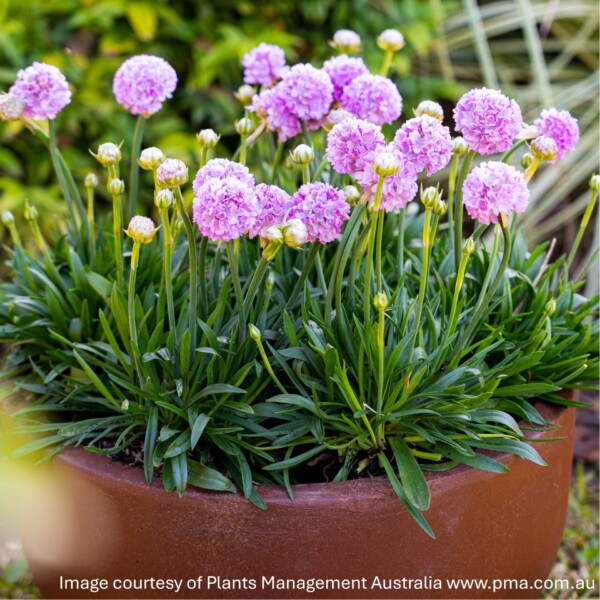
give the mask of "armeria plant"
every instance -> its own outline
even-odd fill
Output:
[[[162,58],[142,55],[127,59],[116,73],[113,89],[118,102],[138,118],[131,147],[105,142],[93,152],[106,174],[90,174],[80,187],[74,180],[56,142],[55,118],[71,99],[68,83],[57,68],[38,62],[20,72],[13,87],[0,98],[0,115],[6,120],[19,119],[48,146],[70,216],[47,241],[41,234],[34,205],[25,210],[34,243],[22,243],[10,213],[2,216],[14,239],[9,260],[12,278],[0,285],[0,338],[6,344],[5,373],[28,398],[15,413],[21,433],[41,434],[15,451],[18,456],[48,448],[47,457],[72,444],[101,454],[139,457],[149,484],[158,470],[165,488],[183,493],[187,485],[232,492],[239,488],[255,505],[266,507],[255,484],[283,484],[293,497],[293,483],[386,475],[401,501],[425,531],[433,535],[423,515],[431,501],[425,471],[440,471],[461,464],[500,473],[507,467],[484,451],[509,452],[543,465],[526,433],[547,426],[533,400],[576,406],[562,390],[587,388],[598,378],[598,299],[579,295],[583,281],[572,277],[574,259],[600,188],[599,176],[592,177],[590,203],[569,257],[554,257],[552,243],[529,250],[516,217],[528,207],[528,182],[542,165],[554,163],[576,147],[578,122],[566,112],[551,108],[526,127],[518,105],[495,89],[475,89],[464,95],[455,106],[453,139],[440,105],[424,100],[395,131],[388,126],[400,118],[403,100],[388,74],[394,53],[404,46],[401,33],[389,29],[377,39],[385,57],[379,74],[373,74],[358,55],[361,40],[354,32],[338,31],[331,44],[339,52],[318,68],[305,63],[288,67],[282,49],[263,43],[244,57],[245,83],[237,92],[245,113],[235,125],[241,141],[233,160],[211,157],[220,137],[209,128],[199,132],[200,164],[189,191],[187,165],[154,147],[142,149],[144,124],[175,91],[177,75]],[[96,215],[93,197],[101,179],[107,187],[114,208],[107,219]],[[139,167],[153,174],[154,190],[139,184]],[[129,158],[127,183],[122,179],[123,154]],[[448,166],[434,187],[426,180]]]

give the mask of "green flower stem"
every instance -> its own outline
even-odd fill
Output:
[[[425,212],[423,228],[423,253],[421,271],[421,275],[419,291],[415,316],[414,328],[409,346],[408,360],[409,364],[412,360],[412,357],[417,337],[419,333],[422,313],[426,293],[428,278],[430,253],[433,245],[433,240],[431,236],[431,214],[432,212],[430,208],[426,208]]]
[[[196,351],[197,329],[197,324],[198,308],[197,310],[198,300],[197,296],[198,290],[198,277],[197,254],[195,237],[193,227],[185,208],[184,200],[179,186],[175,186],[174,190],[179,214],[183,221],[188,243],[190,279],[189,288],[189,305],[188,324],[190,331],[190,359],[191,361]]]
[[[240,148],[239,161],[242,165],[245,165],[247,161],[247,136],[241,136]]]
[[[207,149],[205,146],[201,146],[200,153],[199,169],[206,165],[207,159]]]
[[[325,277],[322,263],[320,253],[317,253],[315,257],[315,266],[320,286],[322,289],[325,297],[327,293],[327,285]]]
[[[456,187],[456,181],[458,170],[458,166],[459,154],[454,153],[451,160],[450,167],[450,171],[448,183],[447,217],[451,246],[453,248],[455,247],[454,242],[454,203]]]
[[[511,256],[512,250],[512,242],[509,229],[507,225],[505,216],[501,215],[501,227],[504,238],[504,246],[502,259],[497,273],[487,293],[476,309],[466,329],[455,345],[453,350],[449,357],[450,364],[453,367],[461,352],[468,342],[480,323],[489,304],[493,299],[496,292],[503,278]]]
[[[116,278],[119,288],[123,288],[124,282],[124,272],[122,246],[122,208],[119,194],[112,196],[113,206],[113,226],[114,248],[116,268]]]
[[[537,170],[541,162],[541,159],[537,158],[535,158],[533,162],[531,164],[526,170],[524,174],[524,178],[527,183],[529,182]]]
[[[251,335],[252,339],[254,339],[257,346],[265,368],[275,384],[279,389],[282,393],[286,394],[287,392],[286,388],[282,384],[274,372],[271,366],[270,362],[266,353],[261,339],[259,335]],[[253,327],[252,325],[249,327]]]
[[[406,211],[406,207],[404,207],[399,211],[398,230],[397,253],[397,259],[398,277],[399,279],[403,276],[404,272],[404,241],[405,231]]]
[[[377,404],[377,414],[380,422],[377,428],[377,437],[379,445],[383,448],[385,435],[384,430],[384,425],[382,421],[383,405],[385,354],[385,308],[379,308],[377,337],[378,357],[378,372],[377,387],[378,391]]]
[[[593,213],[596,201],[599,192],[594,190],[591,195],[591,197],[585,212],[582,218],[576,238],[573,244],[566,263],[566,269],[570,270],[575,256],[585,231]]]
[[[202,319],[205,320],[208,316],[208,306],[206,282],[207,278],[206,273],[206,260],[208,244],[208,237],[203,236],[200,243],[199,264],[199,269],[200,279],[199,284],[200,300],[200,304],[202,312]]]
[[[87,187],[87,219],[89,231],[88,244],[89,242],[89,257],[92,268],[95,268],[95,229],[94,206],[94,191],[93,187]]]
[[[236,302],[238,309],[238,329],[239,343],[242,344],[245,339],[246,331],[246,320],[244,299],[241,286],[239,274],[239,267],[235,245],[237,241],[236,239],[232,242],[226,243],[226,250],[228,257],[235,297]]]
[[[385,53],[382,65],[380,71],[380,75],[384,77],[388,75],[392,62],[394,51],[392,50],[386,50]]]
[[[139,171],[138,158],[140,154],[146,119],[140,115],[137,120],[133,135],[131,151],[130,171],[129,202],[128,211],[126,216],[130,218],[136,214],[138,197],[139,183]]]
[[[487,292],[493,273],[499,249],[500,226],[496,225],[494,229],[494,236],[491,255],[488,269],[485,276],[479,295],[479,299],[476,305],[475,312],[479,309]]]
[[[248,285],[243,302],[244,310],[244,314],[248,315],[254,299],[261,283],[263,281],[268,269],[271,260],[262,256],[260,261]]]
[[[308,275],[319,252],[320,246],[319,242],[314,242],[311,247],[308,255],[305,261],[303,268],[287,301],[284,310],[291,308],[294,304],[298,296],[301,292]]]
[[[470,253],[463,251],[462,258],[456,278],[451,310],[441,346],[443,347],[454,332],[456,328],[458,320],[458,304],[470,255]]]
[[[505,152],[501,159],[501,162],[507,162],[509,158],[513,155],[515,151],[522,147],[526,144],[526,140],[520,140],[517,142],[510,148]]]
[[[302,131],[305,141],[307,145],[312,147],[312,143],[308,129],[305,121],[301,120],[300,122]]]
[[[376,246],[375,253],[376,276],[375,279],[375,289],[382,292],[382,253],[383,235],[385,212],[384,210],[380,210],[377,214]]]
[[[128,289],[128,317],[131,342],[133,350],[133,359],[141,387],[145,390],[145,381],[139,363],[138,357],[139,351],[136,319],[135,314],[135,299],[136,277],[137,269],[139,261],[140,248],[141,244],[139,241],[134,241],[131,256],[131,265]]]
[[[270,183],[274,185],[276,177],[278,167],[281,162],[283,156],[284,142],[279,141],[277,145],[276,151],[273,160],[273,170],[271,174]]]
[[[462,191],[463,184],[471,167],[475,153],[470,150],[464,157],[457,184],[454,203],[455,207],[454,215],[455,219],[454,226],[454,246],[455,268],[458,272],[462,255],[463,214]]]
[[[310,183],[311,178],[310,177],[310,172],[309,165],[307,164],[303,164],[302,167],[302,178],[303,184],[307,184]]]
[[[322,175],[323,171],[329,162],[329,161],[326,155],[321,161],[318,166],[314,173],[313,178],[314,181],[318,181]]]
[[[373,261],[374,248],[375,244],[376,231],[376,227],[371,227],[371,231],[369,235],[364,284],[363,303],[363,310],[365,323],[370,321],[371,309],[370,305]],[[385,177],[380,175],[374,201],[372,221],[377,224]]]
[[[161,209],[159,211],[163,229],[163,245],[164,249],[163,264],[163,270],[167,304],[167,308],[169,327],[173,337],[173,348],[177,348],[178,344],[177,339],[177,324],[175,314],[173,292],[172,269],[172,263],[173,241],[171,229],[168,209]]]
[[[14,245],[20,247],[22,250],[22,241],[20,235],[16,226],[14,222],[13,222],[6,225],[8,229],[14,244]]]

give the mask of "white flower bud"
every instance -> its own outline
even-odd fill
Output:
[[[99,146],[97,154],[95,156],[98,161],[105,167],[115,165],[120,162],[122,157],[120,147],[113,143],[104,143]]]
[[[428,115],[436,119],[441,122],[443,121],[444,115],[441,105],[433,101],[425,100],[420,103],[414,111],[416,116]]]
[[[462,136],[456,136],[453,141],[454,148],[453,149],[453,153],[456,155],[461,155],[465,153],[469,150],[469,146]]]
[[[15,220],[14,216],[12,212],[8,210],[7,210],[3,212],[2,213],[1,218],[2,222],[5,226],[9,226],[14,224]]]
[[[124,191],[124,181],[118,178],[114,178],[109,181],[107,187],[108,191],[112,196],[116,196],[121,195]]]
[[[298,248],[307,242],[308,238],[308,231],[306,226],[300,219],[294,218],[286,222],[283,228],[284,243],[289,247],[294,248]]]
[[[145,244],[150,243],[154,237],[158,229],[154,227],[154,224],[152,220],[146,217],[140,216],[133,216],[125,233],[135,241]]]
[[[86,175],[84,182],[84,186],[89,189],[97,187],[99,182],[97,177],[95,173],[90,173]]]
[[[447,204],[440,198],[442,197],[438,197],[432,209],[434,215],[439,216],[443,216],[447,211]]]
[[[13,94],[8,93],[6,94],[0,94],[0,120],[5,121],[15,121],[20,119],[23,115],[25,109],[25,105],[24,101]]]
[[[378,292],[375,296],[373,300],[374,307],[379,311],[384,311],[388,307],[389,301],[387,295],[383,292]]]
[[[188,169],[184,162],[178,159],[167,158],[161,163],[156,172],[156,179],[160,188],[169,188],[184,185],[188,179]]]
[[[26,204],[24,214],[25,219],[29,222],[34,221],[36,220],[38,216],[38,212],[37,208],[33,205],[28,202],[30,201],[26,201]]]
[[[376,174],[384,177],[388,177],[394,175],[399,171],[400,163],[395,154],[391,152],[380,152],[375,158],[373,165],[373,170]]]
[[[198,143],[203,147],[208,148],[214,148],[217,144],[220,138],[220,135],[216,134],[214,130],[210,129],[203,129],[196,135]]]
[[[523,169],[527,169],[534,162],[535,158],[532,153],[525,153],[521,158],[520,163]]]
[[[248,326],[248,329],[249,335],[255,342],[259,342],[261,339],[261,333],[259,329],[254,324],[250,323]]]
[[[254,125],[251,119],[244,117],[235,122],[235,126],[237,133],[242,137],[246,137],[250,135],[254,130]]]
[[[354,206],[359,200],[361,195],[358,189],[351,185],[343,187],[342,191],[349,205]]]
[[[314,150],[309,146],[305,144],[300,144],[290,153],[292,160],[297,163],[305,165],[310,163],[314,158]]]
[[[421,188],[420,193],[420,198],[422,203],[425,207],[433,210],[436,204],[440,198],[439,191],[436,187],[428,187],[426,189]]]
[[[554,139],[546,135],[535,138],[530,144],[530,148],[534,157],[544,161],[551,161],[555,159],[558,151],[558,147]]]
[[[267,243],[272,243],[281,245],[283,244],[284,236],[282,232],[281,227],[277,226],[271,226],[266,230],[265,235],[265,239],[269,242]]]
[[[234,95],[243,106],[247,106],[251,104],[256,93],[256,92],[253,86],[247,84],[243,84]]]
[[[330,45],[340,53],[355,53],[360,51],[362,44],[360,36],[356,32],[345,29],[335,31],[333,38],[330,42]]]
[[[150,147],[145,149],[141,152],[140,157],[138,161],[140,167],[146,170],[156,170],[165,159],[166,158],[163,152],[159,148],[155,147]]]
[[[395,52],[404,47],[405,43],[403,35],[397,29],[387,29],[380,34],[377,39],[377,44],[381,50]]]
[[[159,189],[155,194],[154,202],[156,207],[162,210],[166,210],[174,206],[175,202],[175,198],[173,193],[171,189]]]
[[[552,299],[548,301],[545,307],[545,311],[548,316],[549,316],[553,315],[556,310],[556,301],[553,297]]]
[[[590,189],[594,192],[599,192],[600,190],[600,177],[598,174],[594,174],[591,178],[589,183]]]
[[[468,256],[472,254],[475,250],[476,246],[476,242],[472,236],[468,238],[464,241],[463,248],[463,253]]]

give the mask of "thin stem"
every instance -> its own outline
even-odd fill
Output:
[[[241,136],[240,153],[239,158],[239,162],[243,165],[245,165],[247,160],[247,136]]]
[[[370,320],[371,309],[370,305],[371,289],[371,283],[373,263],[373,258],[376,232],[373,226],[369,234],[365,273],[363,299],[363,310],[365,323]],[[380,175],[379,179],[374,202],[372,221],[377,222],[385,177]]]
[[[377,387],[378,391],[377,404],[377,414],[380,421],[377,430],[379,444],[383,447],[384,437],[384,426],[382,421],[383,403],[384,379],[385,353],[385,341],[384,337],[385,331],[385,308],[379,308],[379,314],[377,338],[378,354],[378,372]]]
[[[413,332],[411,336],[411,340],[409,345],[408,362],[412,362],[412,357],[416,341],[420,329],[421,317],[427,288],[429,265],[429,259],[433,241],[431,238],[431,209],[426,207],[425,212],[423,228],[423,256],[422,260],[420,284]]]
[[[475,312],[479,309],[487,292],[488,288],[494,269],[499,249],[500,226],[496,225],[494,229],[494,236],[492,250],[488,267],[479,295],[479,299],[476,305]]]
[[[322,288],[324,296],[326,295],[327,291],[327,285],[324,273],[324,271],[320,255],[321,254],[317,253],[315,259],[315,265],[320,286]]]
[[[451,160],[450,167],[450,173],[448,183],[447,217],[448,221],[448,227],[452,249],[454,249],[454,202],[456,186],[456,180],[458,169],[459,154],[454,153]]]
[[[501,263],[497,273],[487,293],[472,317],[466,329],[455,346],[449,358],[452,366],[462,350],[468,342],[475,330],[479,325],[485,311],[492,300],[503,278],[511,256],[512,248],[512,242],[509,229],[505,223],[505,219],[502,214],[501,225],[504,241],[504,249]]]
[[[320,246],[319,242],[314,242],[305,261],[303,268],[287,301],[284,310],[291,308],[294,304],[298,296],[302,290],[307,277],[312,267],[314,261],[319,252]]]
[[[207,159],[207,150],[206,146],[201,146],[200,152],[200,156],[199,167],[201,168],[206,165]]]
[[[91,186],[87,188],[87,217],[89,232],[88,244],[89,246],[89,257],[92,268],[95,268],[95,229],[94,206],[94,190]]]
[[[173,241],[168,211],[168,209],[162,209],[159,211],[163,229],[164,256],[163,261],[165,286],[169,327],[172,333],[173,339],[173,348],[178,347],[177,336],[177,324],[175,316],[173,293],[172,270],[172,263]]]
[[[585,212],[582,218],[578,232],[566,262],[566,269],[570,270],[571,266],[580,244],[586,228],[591,218],[595,205],[598,193],[595,189],[592,193],[591,197]]]
[[[190,331],[190,361],[196,352],[197,326],[196,321],[198,313],[197,305],[198,301],[197,297],[198,287],[197,279],[198,279],[197,254],[194,231],[192,224],[185,209],[184,200],[179,186],[174,187],[178,211],[183,221],[188,243],[189,265],[190,275],[188,324]]]
[[[380,75],[384,77],[388,75],[392,62],[394,51],[392,50],[386,50],[380,71]]]
[[[302,167],[302,178],[303,184],[307,184],[310,183],[310,174],[309,165],[307,164],[303,164]]]
[[[274,372],[271,366],[270,362],[266,354],[261,338],[255,339],[260,354],[264,364],[265,368],[276,385],[282,393],[286,394],[287,392],[286,388],[282,384]]]
[[[206,282],[207,278],[206,273],[206,259],[208,243],[208,237],[203,236],[200,243],[199,264],[199,270],[200,278],[199,282],[200,302],[202,313],[202,318],[205,320],[208,315],[208,306]]]
[[[501,162],[507,162],[509,158],[513,155],[514,152],[526,144],[526,140],[522,139],[517,142],[510,148],[505,152],[501,159]]]
[[[240,282],[239,273],[239,268],[234,245],[235,241],[226,244],[226,252],[227,252],[232,279],[235,297],[238,308],[238,331],[239,341],[240,345],[244,341],[246,332],[246,323],[244,299]]]
[[[312,143],[308,129],[305,121],[301,120],[300,122],[303,135],[305,139],[307,145],[312,147]]]
[[[404,243],[405,229],[406,211],[406,207],[402,207],[399,214],[398,231],[397,259],[398,275],[399,280],[403,276],[404,272]]]
[[[135,299],[136,277],[141,243],[134,240],[131,257],[131,265],[128,289],[128,315],[129,327],[133,357],[131,358],[134,362],[136,370],[142,389],[145,389],[145,383],[138,359],[139,350],[136,320],[135,313]]]
[[[248,285],[243,303],[244,307],[244,311],[246,315],[249,314],[250,308],[260,285],[264,279],[266,272],[271,261],[263,256],[254,272],[252,277]]]
[[[123,264],[122,241],[122,208],[119,194],[112,196],[113,204],[113,228],[114,248],[116,267],[116,277],[118,286],[122,288],[124,284],[124,271]]]
[[[458,180],[455,201],[455,205],[454,242],[455,270],[458,271],[462,254],[463,215],[462,191],[462,187],[471,166],[475,153],[469,150],[463,161]]]
[[[378,291],[382,291],[382,245],[385,213],[386,211],[380,210],[377,214],[376,247],[375,252],[376,268],[375,289]]]
[[[129,202],[128,209],[128,217],[131,217],[137,213],[137,207],[139,184],[139,171],[138,158],[140,154],[146,119],[140,115],[137,120],[133,135],[131,151],[130,172]]]
[[[273,170],[271,174],[270,182],[272,185],[275,181],[278,168],[283,156],[284,143],[279,140],[273,161]]]

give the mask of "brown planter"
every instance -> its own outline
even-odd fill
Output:
[[[461,467],[445,473],[428,475],[432,493],[431,509],[425,514],[438,539],[432,540],[422,532],[402,506],[385,479],[296,486],[294,502],[281,487],[260,487],[269,509],[263,512],[238,495],[213,493],[190,489],[182,498],[163,490],[159,482],[146,487],[141,469],[128,467],[79,449],[65,450],[55,462],[70,497],[69,521],[58,528],[63,534],[48,540],[26,531],[23,540],[35,579],[45,598],[146,598],[199,597],[226,598],[306,597],[365,598],[537,598],[542,593],[537,589],[449,590],[445,579],[487,579],[491,587],[493,579],[527,580],[528,587],[547,577],[555,559],[564,528],[571,471],[574,410],[538,404],[542,416],[560,427],[537,437],[561,436],[568,439],[535,446],[549,465],[544,468],[512,455],[494,455],[511,469],[508,474],[494,474]],[[361,580],[351,589],[320,590],[310,593],[288,586],[287,590],[262,586],[262,576],[306,581],[312,578]],[[114,590],[115,579],[182,579],[182,589],[177,593],[166,589]],[[107,578],[109,589],[97,592],[60,589],[60,578]],[[397,580],[404,589],[371,588],[375,576],[384,581]],[[188,589],[187,581],[203,576],[203,589]],[[221,586],[206,587],[208,576],[221,576]],[[223,589],[228,580],[238,579],[235,589]]]

